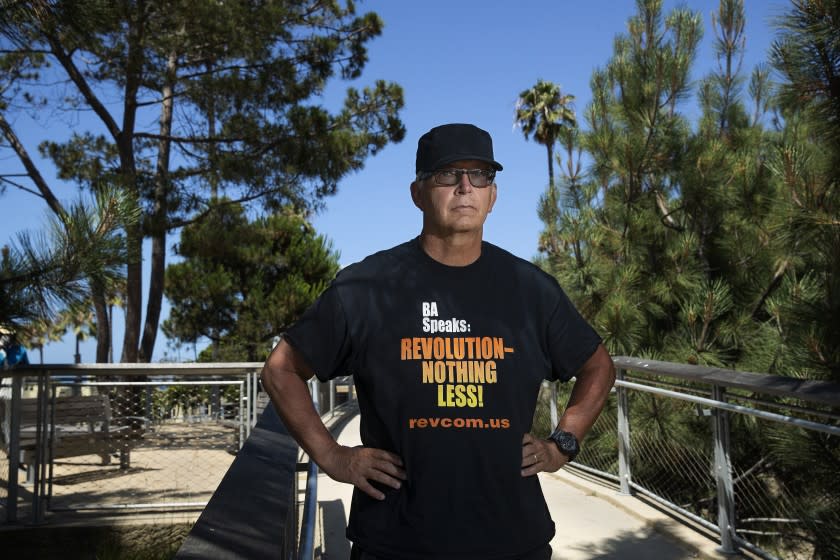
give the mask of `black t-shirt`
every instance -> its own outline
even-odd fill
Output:
[[[353,373],[361,411],[361,439],[365,446],[388,450],[402,457],[408,478],[399,490],[377,485],[387,496],[382,502],[354,489],[347,537],[365,550],[388,559],[507,559],[546,544],[555,532],[537,477],[520,476],[522,436],[530,431],[539,389],[543,379],[568,381],[593,353],[601,340],[573,306],[555,280],[535,266],[485,241],[479,260],[465,267],[448,267],[427,256],[417,238],[343,269],[328,289],[286,334],[287,341],[303,355],[321,381]]]

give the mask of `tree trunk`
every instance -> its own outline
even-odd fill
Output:
[[[125,325],[121,362],[126,363],[136,363],[138,359],[138,342],[140,334],[141,318],[140,308],[142,299],[142,233],[140,225],[127,227],[127,244],[129,259],[126,278]]]
[[[96,336],[97,340],[96,353],[96,363],[107,363],[109,354],[111,330],[110,325],[110,321],[103,287],[97,283],[97,285],[93,286],[92,297],[96,321]]]
[[[75,341],[75,348],[74,363],[78,364],[81,363],[80,344],[80,340],[81,336],[80,334],[76,334]]]
[[[143,72],[143,22],[138,19],[131,22],[128,32],[128,49],[122,130],[116,139],[120,157],[121,177],[124,183],[121,187],[135,194],[138,205],[140,200],[140,194],[138,189],[133,144],[137,107],[137,97]],[[125,330],[121,361],[127,363],[138,363],[141,322],[142,292],[142,256],[143,228],[142,224],[128,227],[126,232],[128,255],[126,285]],[[137,9],[142,12],[142,2]]]
[[[554,178],[553,155],[553,141],[546,144],[548,162],[549,184],[550,188],[554,186]]]
[[[160,122],[160,133],[161,137],[156,170],[155,204],[152,219],[152,245],[150,282],[146,316],[140,353],[140,359],[145,362],[151,361],[160,319],[164,286],[166,258],[166,237],[168,208],[167,197],[169,189],[169,171],[171,148],[171,141],[167,139],[171,135],[174,102],[173,95],[177,64],[177,54],[173,51],[169,56],[167,66],[167,81],[163,88],[163,99]]]
[[[143,362],[151,362],[161,313],[164,286],[166,245],[165,238],[165,228],[160,231],[154,234],[152,238],[151,273],[145,325],[144,327],[139,359]]]
[[[108,338],[109,342],[108,347],[108,363],[113,363],[113,304],[108,306],[108,323],[109,327]]]

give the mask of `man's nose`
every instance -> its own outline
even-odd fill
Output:
[[[459,181],[457,185],[456,192],[467,192],[473,189],[468,173],[460,173]]]

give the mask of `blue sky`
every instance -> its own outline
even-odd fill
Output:
[[[336,108],[348,84],[360,87],[381,79],[398,82],[404,89],[405,107],[401,115],[407,131],[404,142],[388,146],[367,162],[365,168],[342,181],[337,195],[326,200],[326,209],[313,220],[317,230],[331,239],[343,265],[355,262],[375,251],[391,247],[419,234],[421,215],[411,202],[408,187],[413,177],[416,139],[431,127],[448,122],[473,122],[493,136],[496,159],[505,166],[497,177],[499,199],[485,227],[485,238],[528,260],[535,255],[541,224],[536,214],[537,202],[547,183],[545,148],[524,138],[512,121],[517,94],[542,78],[560,84],[564,92],[574,95],[579,120],[590,99],[589,81],[594,68],[603,67],[611,56],[615,35],[625,32],[627,19],[635,12],[635,2],[628,0],[527,0],[523,1],[433,0],[418,1],[370,0],[356,2],[358,12],[376,11],[385,22],[384,33],[369,45],[369,61],[361,78],[350,84],[338,80],[328,86],[323,103]],[[773,38],[773,19],[785,11],[788,3],[778,0],[745,0],[747,44],[742,70],[747,78],[755,64],[765,61]],[[35,196],[10,189],[0,197],[0,246],[23,230],[34,231],[46,221],[47,207]],[[692,76],[697,80],[715,68],[711,15],[719,3],[711,0],[680,2],[665,0],[664,13],[680,5],[702,14],[705,33]],[[39,140],[66,132],[66,119],[61,120],[62,131],[55,131],[57,120],[41,116],[26,126],[25,138],[32,153]],[[48,363],[72,363],[75,345],[69,336],[63,342],[48,345],[43,356]],[[115,317],[115,356],[119,356],[122,337],[121,317]],[[0,160],[0,172],[7,173],[19,168],[16,159],[4,158]],[[95,342],[82,344],[82,361],[94,361]],[[153,360],[160,360],[166,349],[166,339],[159,333]],[[688,115],[696,114],[696,99],[685,100],[681,109]],[[77,195],[71,186],[56,190],[69,201]],[[51,169],[46,175],[48,181],[57,181]],[[190,359],[192,352],[181,352],[182,359]],[[38,361],[37,352],[29,358]]]

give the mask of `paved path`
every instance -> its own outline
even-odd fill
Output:
[[[692,558],[717,558],[714,542],[679,524],[638,500],[627,496],[620,496],[612,489],[587,481],[567,472],[562,471],[556,474],[540,474],[541,482],[556,528],[556,534],[551,544],[554,551],[553,559],[561,560],[606,559],[637,560],[678,560]],[[350,545],[344,536],[352,491],[352,486],[335,482],[321,473],[318,482],[318,492],[323,522],[323,558],[327,560],[346,560],[349,556]],[[355,416],[341,430],[338,437],[340,443],[351,446],[359,444],[359,417]]]

